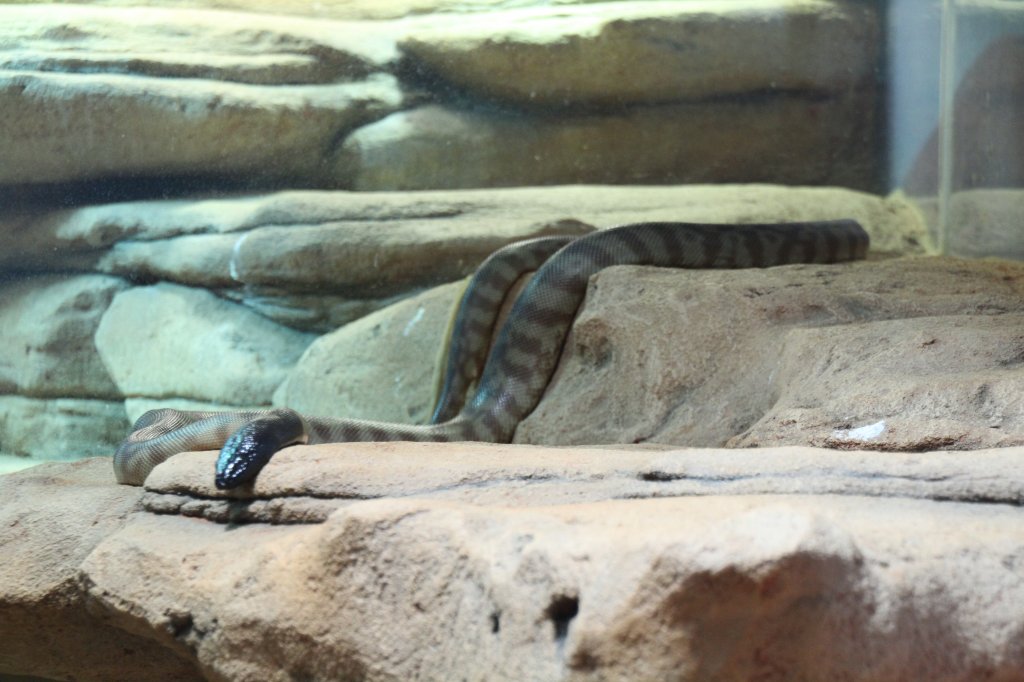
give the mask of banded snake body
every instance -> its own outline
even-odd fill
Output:
[[[219,449],[214,485],[225,490],[251,481],[276,451],[293,444],[359,441],[474,441],[509,442],[519,422],[535,409],[554,371],[564,342],[591,275],[610,265],[628,264],[683,268],[748,268],[800,263],[832,263],[864,258],[870,240],[860,224],[850,220],[766,224],[722,225],[683,223],[639,223],[599,231],[580,237],[547,237],[511,245],[492,254],[470,281],[455,318],[444,383],[431,425],[410,425],[350,419],[304,416],[288,408],[231,412],[181,411],[168,408],[150,411],[141,416],[113,458],[117,482],[139,486],[156,465],[180,451]],[[487,356],[497,311],[507,291],[523,272],[537,271],[515,302]],[[463,407],[463,396],[478,374],[477,390]]]

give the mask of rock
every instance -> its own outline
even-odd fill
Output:
[[[882,495],[887,497],[1018,504],[1024,497],[1020,486],[1023,475],[1011,449],[975,451],[968,456],[953,452],[901,453],[833,450],[792,446],[734,450],[617,445],[567,448],[479,443],[348,443],[292,447],[278,452],[249,489],[225,493],[213,487],[214,452],[181,454],[158,466],[147,479],[143,506],[151,512],[181,514],[219,522],[292,524],[323,522],[335,511],[359,500],[424,496],[459,504],[527,507],[596,503],[606,500],[690,496],[743,495]]]
[[[182,515],[226,499],[209,484],[213,453],[173,457],[150,476],[148,497],[176,498],[179,507],[131,514],[139,489],[101,482],[110,461],[94,460],[1,477],[0,542],[15,549],[16,561],[0,566],[0,671],[82,679],[164,679],[143,666],[159,664],[164,675],[240,680],[465,678],[470,679],[839,679],[1016,679],[1024,674],[1024,653],[1017,644],[1024,625],[1018,605],[1024,597],[1024,540],[1020,533],[1021,448],[959,454],[838,452],[809,448],[650,451],[435,444],[373,443],[291,448],[272,462],[254,490],[232,494],[232,526]],[[299,490],[339,504],[327,514],[302,518],[283,513],[275,524],[245,522],[246,509],[298,503]],[[139,657],[109,655],[116,639]],[[27,645],[47,640],[60,627],[55,648]],[[45,490],[55,501],[40,511],[36,502]],[[84,641],[94,647],[74,656]]]
[[[360,319],[334,332],[320,337],[310,345],[274,396],[274,403],[313,415],[373,419],[405,423],[424,423],[431,416],[436,400],[436,374],[453,310],[466,284],[460,281],[430,290]]]
[[[56,14],[41,6],[5,6],[0,11],[0,43],[8,49],[0,55],[0,128],[9,140],[0,182],[15,184],[126,178],[198,176],[243,179],[243,185],[294,184],[332,185],[338,180],[324,176],[323,158],[330,156],[336,141],[358,126],[398,108],[403,97],[392,75],[377,72],[394,54],[394,41],[376,36],[373,26],[335,24],[329,27],[319,21],[216,12],[69,6]]]
[[[805,443],[825,446],[918,451],[941,448],[967,450],[1024,443],[1024,412],[1019,404],[1022,355],[1020,331],[1024,313],[976,314],[933,316],[830,327],[796,328],[787,333],[773,378],[782,387],[770,411],[729,445],[744,447],[792,443]]]
[[[15,393],[30,397],[116,398],[120,395],[100,359],[92,337],[114,295],[129,287],[122,279],[100,275],[67,276],[52,275],[3,281],[0,285],[0,325],[4,330],[5,341],[0,348],[0,393]]]
[[[22,472],[0,476],[0,541],[6,558],[0,564],[0,671],[5,678],[14,674],[87,681],[134,679],[177,681],[203,679],[194,663],[151,641],[147,636],[126,632],[92,613],[89,598],[79,582],[80,565],[101,540],[124,525],[138,505],[140,491],[136,488],[112,485],[110,458],[96,458],[72,463],[44,464]],[[121,569],[134,574],[136,567],[126,563]]]
[[[557,118],[497,115],[487,110],[466,110],[434,105],[398,112],[360,129],[347,138],[339,156],[337,174],[351,178],[350,187],[359,190],[395,190],[452,189],[484,186],[553,185],[572,183],[617,184],[775,183],[797,185],[835,185],[860,189],[875,189],[877,172],[869,141],[873,138],[874,118],[860,94],[855,98],[828,100],[803,96],[780,96],[745,102],[726,99],[710,103],[662,105],[586,116],[568,114]]]
[[[710,7],[683,1],[668,2],[604,2],[569,5],[540,3],[502,11],[468,12],[454,22],[442,14],[412,30],[398,45],[413,67],[479,99],[497,100],[514,105],[554,109],[620,109],[627,106],[673,103],[771,91],[829,93],[846,92],[874,79],[880,36],[877,13],[859,3],[810,0],[784,3],[746,2]]]
[[[65,460],[93,456],[110,455],[126,434],[129,426],[124,406],[120,401],[66,398],[38,399],[15,395],[0,395],[0,452],[31,457],[42,460]]]
[[[923,253],[929,241],[923,218],[901,197],[885,199],[845,189],[746,186],[624,187],[572,187],[404,193],[321,192],[299,191],[200,201],[140,201],[0,217],[0,233],[7,235],[13,248],[0,256],[0,266],[11,268],[95,268],[136,281],[162,280],[210,288],[282,324],[323,333],[429,286],[464,277],[490,252],[509,242],[555,232],[583,234],[588,228],[649,220],[743,222],[851,217],[860,220],[871,233],[875,251]]]
[[[614,267],[593,277],[585,306],[576,319],[556,374],[538,407],[518,426],[515,442],[561,444],[660,442],[694,446],[804,444],[908,450],[990,447],[1024,443],[1024,415],[1016,398],[1022,381],[1017,336],[1024,307],[1024,268],[1015,263],[932,258],[907,258],[827,266],[800,265],[758,270],[701,272]],[[848,439],[846,431],[883,422],[890,425],[882,437],[869,443]]]
[[[241,406],[269,404],[271,395],[314,337],[281,326],[205,291],[164,283],[148,287],[135,287],[116,296],[96,331],[96,343],[101,357],[122,394],[129,397],[182,398]]]

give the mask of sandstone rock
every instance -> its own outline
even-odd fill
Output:
[[[88,456],[110,455],[126,433],[129,425],[123,404],[119,401],[65,398],[37,399],[14,395],[0,395],[0,452],[32,457],[38,460],[52,460],[75,459]]]
[[[769,412],[731,444],[742,447],[790,443],[805,443],[833,447],[856,447],[882,450],[975,449],[1024,443],[1024,412],[1020,399],[1022,377],[1020,335],[1024,317],[1021,313],[987,314],[965,314],[878,321],[839,327],[796,328],[786,335],[772,380],[781,387]]]
[[[351,178],[350,187],[359,190],[408,190],[578,183],[643,184],[770,182],[797,185],[836,185],[861,189],[875,189],[877,173],[871,147],[875,119],[861,92],[855,99],[819,99],[797,95],[760,98],[749,103],[727,99],[708,103],[662,105],[594,115],[566,115],[559,118],[497,115],[487,110],[467,110],[431,105],[399,112],[359,129],[346,139],[339,156],[336,174]]]
[[[750,679],[772,671],[788,679],[923,679],[941,673],[950,679],[971,679],[980,668],[1012,679],[1024,664],[1014,642],[1022,626],[1014,603],[1024,597],[1021,576],[1010,567],[1020,558],[1019,514],[1011,508],[854,498],[717,497],[578,505],[524,511],[415,500],[365,501],[335,513],[324,524],[305,529],[244,527],[227,538],[222,531],[169,517],[149,517],[113,536],[83,563],[87,586],[116,623],[143,618],[155,638],[167,639],[174,613],[182,623],[175,642],[219,675],[230,679],[347,678],[443,678],[455,671],[469,679],[663,679]],[[159,595],[119,567],[118,558],[135,557],[141,570],[161,578]],[[194,552],[189,571],[181,571],[179,556],[185,548]]]
[[[875,11],[859,3],[807,0],[785,3],[757,0],[718,5],[713,8],[683,0],[671,2],[602,2],[573,5],[537,3],[503,11],[467,13],[454,22],[443,14],[415,29],[399,45],[408,60],[418,69],[480,99],[494,99],[520,106],[589,109],[672,103],[772,91],[831,93],[847,91],[873,78],[879,50],[879,22]]]
[[[1024,675],[1022,555],[1019,448],[973,453],[861,453],[788,448],[747,451],[643,451],[548,449],[515,446],[379,443],[293,448],[271,463],[258,489],[233,495],[237,512],[251,505],[295,502],[285,490],[316,491],[346,505],[316,519],[282,515],[285,525],[249,524],[239,515],[231,527],[179,515],[204,502],[181,482],[212,463],[212,453],[175,457],[156,470],[148,483],[187,503],[153,513],[125,514],[136,504],[138,489],[101,483],[110,461],[96,460],[1,477],[0,538],[18,560],[0,566],[0,671],[92,679],[222,679],[242,680],[329,679],[749,679],[767,676],[806,680],[1015,679]],[[117,638],[137,656],[110,655]],[[36,503],[46,490],[55,503],[41,511]],[[921,499],[951,493],[960,501]],[[53,641],[56,647],[28,647],[29,642]],[[167,677],[146,674],[156,664]],[[90,656],[108,655],[98,668]]]
[[[236,405],[269,404],[271,396],[313,337],[278,325],[242,307],[223,300],[208,292],[165,283],[131,289],[116,296],[96,331],[96,343],[101,357],[122,394],[129,397],[182,398]]]
[[[0,230],[12,247],[0,256],[0,266],[12,268],[95,268],[137,281],[164,280],[210,288],[279,322],[302,330],[326,332],[428,286],[459,278],[471,271],[486,254],[508,242],[554,232],[583,233],[589,225],[607,226],[649,220],[742,222],[850,217],[860,220],[872,235],[874,250],[921,254],[929,243],[923,220],[902,197],[884,199],[850,190],[746,185],[742,186],[613,187],[586,186],[408,193],[383,193],[301,191],[199,201],[140,201],[37,213],[0,216]]]
[[[1024,443],[1024,414],[1016,397],[1022,380],[1015,337],[1024,308],[1024,268],[1015,263],[915,257],[835,266],[791,266],[761,270],[696,272],[615,267],[593,277],[585,306],[576,320],[557,372],[538,408],[516,429],[515,442],[552,444],[656,442],[706,446],[772,444],[821,444],[918,450],[999,446]],[[886,434],[869,443],[845,438],[847,430],[888,422]]]
[[[0,542],[5,552],[0,567],[0,673],[30,675],[54,679],[101,680],[136,679],[177,681],[202,679],[194,663],[173,654],[146,637],[130,634],[91,614],[88,599],[79,582],[79,565],[104,537],[121,528],[138,504],[139,489],[112,485],[109,457],[62,464],[47,464],[0,477]],[[128,572],[135,571],[127,562],[123,567]]]
[[[166,79],[152,84],[126,75],[0,72],[0,106],[6,113],[2,128],[14,143],[8,151],[9,164],[0,173],[0,183],[52,182],[120,176],[197,175],[228,177],[244,175],[246,186],[287,182],[299,184],[331,184],[320,159],[335,139],[352,129],[397,107],[400,96],[393,80],[383,75],[360,83],[328,85],[263,86]],[[73,155],[66,154],[67,147],[76,149]]]
[[[393,40],[374,38],[374,28],[339,24],[329,28],[318,21],[213,12],[67,6],[58,14],[43,6],[6,5],[0,9],[0,90],[1,129],[8,140],[0,183],[18,184],[121,177],[172,176],[241,177],[246,185],[279,183],[332,185],[321,161],[347,132],[399,107],[402,96],[392,76],[376,72],[394,53]]]
[[[117,389],[103,365],[93,342],[93,335],[113,297],[128,286],[122,279],[100,275],[64,276],[54,275],[3,281],[0,285],[0,326],[4,331],[4,342],[0,348],[0,394],[11,393],[34,397],[119,398]]]
[[[785,494],[792,495],[870,495],[969,502],[986,501],[1017,505],[1024,497],[1017,448],[977,451],[967,454],[951,452],[924,452],[907,455],[889,452],[843,451],[804,447],[776,447],[731,450],[640,446],[615,446],[564,448],[480,443],[349,443],[291,447],[276,454],[249,490],[221,492],[212,485],[216,453],[186,453],[167,460],[148,476],[143,504],[148,511],[200,517],[219,522],[302,523],[323,522],[336,510],[363,499],[425,497],[462,504],[528,507],[565,504],[589,504],[606,500],[690,496]]]
[[[422,423],[429,419],[435,404],[436,371],[453,309],[465,286],[461,281],[439,287],[362,318],[334,332],[320,337],[310,345],[274,396],[274,404],[287,406],[307,414],[356,418],[367,418],[404,423]]]
[[[313,5],[306,0],[204,0],[184,3],[180,0],[148,0],[147,6],[189,7],[200,4],[204,7],[208,7],[293,16],[309,16],[350,20],[373,20],[390,19],[434,13],[481,11],[493,8],[501,8],[508,0],[320,0]],[[136,0],[102,0],[104,5],[129,5]],[[586,4],[593,0],[559,0],[559,4]]]

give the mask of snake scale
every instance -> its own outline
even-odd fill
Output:
[[[665,222],[638,223],[599,231],[578,238],[548,237],[512,245],[493,254],[470,280],[455,319],[444,384],[431,425],[409,425],[361,420],[305,416],[286,408],[233,412],[153,410],[141,416],[113,458],[117,481],[140,486],[153,467],[177,452],[220,449],[214,479],[216,487],[227,490],[251,481],[276,451],[293,444],[359,441],[510,441],[518,423],[534,409],[554,372],[564,341],[592,275],[606,267],[623,264],[686,268],[748,268],[800,263],[833,263],[863,258],[868,248],[869,237],[857,222],[849,220],[765,224],[723,225]],[[525,271],[537,271],[514,303],[487,356],[498,308],[510,285]],[[476,381],[476,392],[462,405],[467,388]]]

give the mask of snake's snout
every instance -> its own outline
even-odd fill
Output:
[[[214,482],[217,489],[226,490],[236,488],[252,481],[270,460],[277,451],[291,445],[307,441],[306,423],[297,412],[289,409],[277,409],[265,416],[250,421],[235,432],[224,444],[217,459]]]

